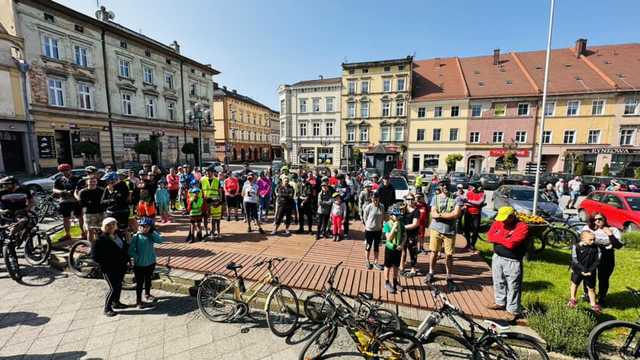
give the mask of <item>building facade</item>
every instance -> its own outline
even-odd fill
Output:
[[[291,85],[281,85],[278,90],[280,105],[280,140],[283,147],[285,160],[295,165],[322,166],[333,168],[340,166],[341,142],[341,108],[340,103],[342,82],[340,78],[321,79],[300,81]]]
[[[401,59],[351,63],[342,63],[341,130],[341,141],[347,145],[342,157],[343,164],[360,167],[377,168],[382,171],[386,171],[391,167],[403,167],[406,162],[407,126],[412,84],[413,58],[409,56]],[[375,147],[377,154],[366,154]],[[382,145],[385,151],[381,153],[380,148],[376,145]]]
[[[270,116],[271,136],[270,134],[271,148],[271,160],[279,159],[283,159],[283,154],[281,142],[280,138],[281,134],[280,127],[280,113],[276,111],[272,111]]]
[[[133,162],[151,161],[155,157],[161,165],[168,166],[187,160],[180,150],[185,143],[200,142],[195,126],[186,119],[185,112],[199,101],[205,109],[211,107],[212,87],[212,76],[219,73],[213,68],[181,55],[179,46],[176,41],[170,47],[113,22],[113,14],[102,7],[93,18],[51,1],[29,0],[2,0],[0,21],[13,33],[24,38],[24,59],[31,66],[28,74],[31,116],[34,120],[39,163],[42,168],[53,168],[64,161],[80,167],[89,164],[114,164],[122,167]],[[205,122],[203,134],[203,159],[212,159],[213,127]],[[134,150],[135,145],[144,140],[151,140],[157,151],[154,155],[137,154]]]
[[[239,94],[236,90],[229,90],[226,86],[220,87],[215,86],[213,100],[214,127],[216,128],[216,147],[217,159],[226,162],[266,161],[272,159],[271,148],[271,121],[274,117],[274,111],[250,97]]]

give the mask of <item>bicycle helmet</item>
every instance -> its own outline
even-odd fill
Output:
[[[190,186],[194,186],[198,185],[198,181],[194,179],[192,181],[191,179]]]
[[[121,169],[117,170],[117,175],[122,176],[128,176],[129,172],[129,170],[127,169]]]
[[[116,172],[112,171],[107,173],[99,180],[110,182],[119,180],[119,178]]]
[[[191,193],[199,193],[201,190],[200,189],[196,187],[197,188],[193,188],[188,191]]]
[[[366,187],[372,187],[372,182],[368,180],[366,180],[365,182],[364,180],[363,186]]]
[[[17,181],[14,176],[7,176],[0,179],[0,185],[4,185],[15,184],[17,183]]]
[[[401,209],[397,206],[393,205],[395,206],[390,207],[389,211],[389,215],[396,216],[401,216]]]
[[[71,165],[66,163],[62,163],[64,164],[60,164],[57,168],[58,171],[61,172],[68,171],[72,169]]]
[[[97,172],[97,168],[94,166],[90,166],[92,165],[85,167],[85,170],[87,174],[93,173]]]
[[[217,172],[217,170],[215,166],[211,165],[212,166],[208,166],[206,169],[206,171],[211,172]]]
[[[154,222],[152,218],[148,217],[143,217],[138,220],[138,224],[141,225],[146,226],[144,225],[149,225],[149,226],[154,224]]]

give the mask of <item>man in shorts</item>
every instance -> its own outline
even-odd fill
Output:
[[[430,245],[429,272],[426,277],[425,283],[430,284],[434,278],[434,269],[438,258],[438,254],[444,244],[445,260],[445,266],[447,281],[447,286],[449,291],[455,291],[456,287],[451,278],[451,272],[453,264],[453,256],[455,249],[456,225],[457,220],[462,214],[461,209],[463,205],[459,198],[454,198],[450,196],[448,186],[446,182],[441,182],[439,185],[440,193],[434,196],[431,202],[431,216],[432,220],[430,226]]]
[[[402,292],[403,288],[399,283],[399,268],[401,260],[403,246],[406,239],[406,232],[401,217],[402,215],[399,207],[393,206],[389,212],[389,220],[384,224],[383,229],[385,236],[385,258],[384,262],[385,272],[385,289],[394,295],[398,291]]]
[[[85,230],[88,235],[88,240],[92,242],[96,240],[98,232],[101,226],[103,218],[103,210],[101,206],[101,202],[104,190],[97,186],[98,180],[95,176],[89,176],[85,179],[87,187],[79,191],[77,199],[78,198],[80,205],[84,211],[84,222]]]
[[[231,221],[232,212],[237,222],[239,220],[238,216],[239,209],[239,201],[241,200],[239,180],[236,173],[231,173],[224,181],[224,191],[225,195],[226,209],[227,221]]]
[[[84,220],[82,216],[82,209],[74,194],[80,181],[80,178],[74,175],[71,170],[71,165],[65,163],[58,166],[58,171],[62,173],[62,176],[55,180],[53,188],[53,193],[59,200],[59,211],[63,218],[63,223],[65,234],[64,240],[71,240],[71,216],[72,214],[78,219],[79,225],[82,230],[82,238],[86,238],[86,234],[84,226]]]
[[[365,231],[364,235],[365,237],[366,265],[367,269],[373,269],[374,267],[378,270],[383,270],[384,268],[379,262],[379,246],[382,235],[382,231],[384,222],[385,212],[384,206],[380,202],[380,198],[376,191],[375,193],[371,193],[371,202],[364,204],[361,217],[364,225]],[[372,248],[373,249],[373,265],[370,260]]]

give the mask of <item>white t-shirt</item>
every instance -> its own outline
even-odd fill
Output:
[[[243,199],[244,202],[255,203],[259,202],[258,201],[258,186],[256,182],[252,183],[248,181],[246,181],[242,189]]]
[[[607,247],[611,245],[610,237],[601,229],[592,230],[587,224],[580,231],[587,231],[591,232],[595,235],[596,239],[595,240],[595,244]],[[610,227],[611,230],[614,237],[619,240],[621,239],[621,235],[620,231],[616,228]]]

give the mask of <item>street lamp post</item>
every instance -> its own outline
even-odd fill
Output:
[[[202,168],[202,131],[203,121],[206,126],[212,126],[211,115],[211,111],[208,109],[204,110],[202,103],[197,102],[192,110],[187,111],[187,116],[189,123],[193,126],[197,126],[198,132],[198,166]]]

